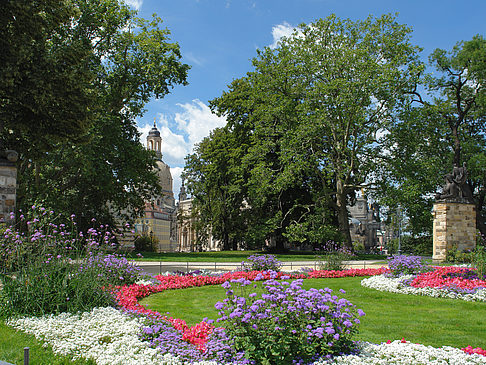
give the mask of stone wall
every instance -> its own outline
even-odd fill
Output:
[[[459,251],[474,249],[476,245],[476,216],[474,204],[447,202],[435,203],[433,209],[434,220],[433,225],[433,259],[439,261],[444,261],[448,250],[456,246]]]
[[[15,222],[10,218],[10,213],[15,212],[16,194],[17,174],[17,170],[15,164],[7,160],[0,158],[0,222],[6,222],[8,226]]]

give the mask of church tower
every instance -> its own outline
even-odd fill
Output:
[[[154,119],[154,123],[153,127],[149,132],[147,138],[147,149],[150,150],[155,151],[156,155],[158,159],[162,160],[162,154],[161,149],[162,139],[160,135],[160,133],[156,126],[155,117]]]
[[[147,138],[147,149],[150,150],[155,151],[157,159],[156,162],[157,170],[157,174],[159,179],[159,183],[162,188],[162,195],[156,198],[156,205],[162,207],[166,206],[175,209],[175,201],[173,191],[173,179],[170,171],[170,167],[162,160],[162,154],[161,149],[162,139],[160,135],[160,131],[157,129],[155,119],[153,127],[149,132]]]
[[[187,200],[187,195],[184,183],[184,180],[182,180],[182,183],[179,194],[179,201],[182,201]]]

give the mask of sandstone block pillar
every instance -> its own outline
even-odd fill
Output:
[[[474,204],[454,202],[439,202],[434,204],[433,211],[434,220],[433,225],[433,259],[437,261],[445,261],[446,257],[447,251],[455,246],[459,251],[472,250],[476,247],[476,214]]]
[[[17,175],[16,163],[18,155],[15,151],[9,150],[0,154],[0,222],[9,225],[13,224],[15,222],[11,218],[11,213],[15,212],[16,197]]]

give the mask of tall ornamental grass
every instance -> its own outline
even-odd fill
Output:
[[[86,311],[96,307],[114,306],[115,302],[109,286],[135,283],[140,275],[140,270],[129,263],[125,258],[115,255],[105,255],[102,249],[114,245],[114,234],[106,227],[91,228],[84,234],[77,231],[73,215],[69,223],[60,223],[60,217],[43,208],[33,206],[29,214],[21,215],[17,227],[7,227],[0,238],[0,278],[3,287],[0,293],[0,316],[5,317],[16,315],[40,315],[53,313]],[[18,226],[25,227],[23,231],[18,230]]]

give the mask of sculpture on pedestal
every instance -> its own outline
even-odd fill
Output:
[[[453,171],[445,175],[445,184],[442,189],[442,193],[437,193],[435,197],[437,201],[446,202],[472,203],[472,194],[471,190],[466,182],[467,178],[467,170],[464,162],[462,167],[457,166],[457,164],[454,164]]]

